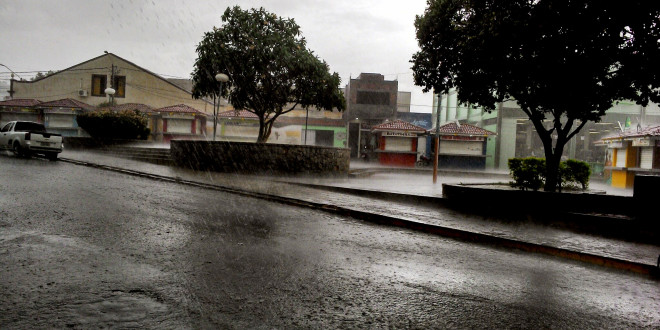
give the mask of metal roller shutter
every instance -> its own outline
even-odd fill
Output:
[[[38,116],[37,114],[29,113],[1,113],[0,127],[4,126],[7,123],[11,121],[33,121],[37,122],[38,120]]]
[[[445,140],[441,140],[439,153],[442,154],[472,155],[483,155],[483,141],[461,141]]]
[[[68,128],[73,127],[73,116],[68,114],[64,115],[54,114],[49,114],[47,118],[49,128]]]
[[[186,119],[167,119],[167,132],[170,133],[191,133],[192,125],[192,120]]]
[[[653,161],[653,147],[643,147],[641,149],[640,164],[640,168],[647,169],[652,169]]]
[[[405,137],[385,137],[385,150],[390,151],[412,151],[412,143],[411,138]]]
[[[616,148],[616,162],[615,166],[618,167],[626,167],[626,159],[627,157],[626,152],[626,148]]]

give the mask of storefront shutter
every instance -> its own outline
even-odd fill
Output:
[[[483,155],[483,141],[469,141],[441,140],[439,153],[442,154],[467,155]]]
[[[626,148],[617,148],[616,151],[616,162],[615,166],[618,167],[626,167],[626,159],[627,157],[626,152]]]
[[[2,113],[0,123],[0,127],[4,126],[7,123],[11,121],[33,121],[37,122],[38,120],[38,115],[35,113],[13,113],[5,112],[7,113]]]
[[[385,146],[385,150],[390,151],[412,151],[412,139],[409,137],[386,137]]]
[[[641,150],[640,164],[640,168],[647,169],[652,169],[653,161],[653,147],[642,147]]]
[[[47,118],[48,126],[47,128],[69,128],[73,127],[73,116],[68,114],[49,114]]]
[[[192,121],[191,119],[168,119],[167,124],[167,132],[170,133],[184,133],[189,134],[191,133]]]

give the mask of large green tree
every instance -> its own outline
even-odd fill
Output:
[[[415,83],[437,93],[445,93],[455,88],[460,102],[483,106],[487,110],[493,110],[498,102],[514,99],[533,124],[544,146],[546,162],[546,191],[556,191],[559,179],[559,163],[566,144],[589,121],[598,121],[615,102],[626,99],[645,105],[650,101],[660,102],[660,1],[633,0],[624,2],[595,0],[508,0],[428,0],[428,6],[423,15],[417,17],[415,23],[420,50],[412,58]]]
[[[225,10],[222,18],[222,25],[205,34],[197,49],[198,56],[192,73],[193,87],[193,98],[225,96],[235,109],[250,111],[258,116],[260,125],[257,142],[262,143],[267,141],[276,118],[300,106],[306,109],[310,107],[327,110],[335,109],[345,110],[345,99],[339,88],[340,78],[337,73],[330,73],[328,64],[320,59],[306,47],[306,41],[301,35],[300,29],[293,19],[282,18],[263,9],[243,10],[238,6]],[[222,92],[215,76],[218,72],[229,75],[229,82],[222,84]]]

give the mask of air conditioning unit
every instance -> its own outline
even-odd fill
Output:
[[[78,91],[80,97],[84,97],[88,96],[88,94],[87,90],[82,89]]]

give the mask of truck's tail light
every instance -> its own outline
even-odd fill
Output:
[[[31,134],[32,133],[28,132],[25,134],[25,140],[28,141],[30,140]]]

